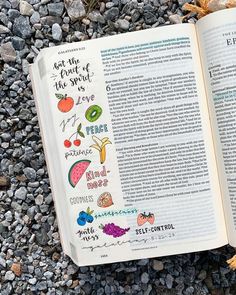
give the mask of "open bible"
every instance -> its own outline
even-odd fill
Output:
[[[57,216],[63,250],[78,265],[99,264],[197,251],[215,248],[229,243],[236,247],[236,53],[236,9],[229,9],[211,14],[198,21],[196,25],[190,24],[175,25],[135,32],[43,49],[30,69],[33,89]]]

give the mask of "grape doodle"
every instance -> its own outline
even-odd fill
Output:
[[[102,228],[103,233],[107,234],[105,235],[110,235],[114,237],[115,238],[121,237],[122,236],[126,234],[130,229],[131,228],[122,228],[118,226],[113,223],[109,223],[104,225],[101,224],[99,227],[101,230]]]

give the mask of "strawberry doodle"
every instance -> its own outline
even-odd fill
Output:
[[[149,224],[154,224],[155,218],[154,214],[149,212],[148,214],[145,214],[145,212],[143,213],[139,213],[137,217],[137,224],[140,226],[144,225],[147,222],[151,223]]]

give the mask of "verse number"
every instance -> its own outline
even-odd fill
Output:
[[[106,87],[106,91],[108,91],[108,93],[111,89],[111,88],[108,84]]]

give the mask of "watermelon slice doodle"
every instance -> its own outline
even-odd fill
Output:
[[[89,160],[80,160],[76,162],[71,166],[71,167],[68,174],[68,178],[69,182],[72,187],[75,187],[77,183],[78,183],[88,167],[90,165],[91,161]]]

